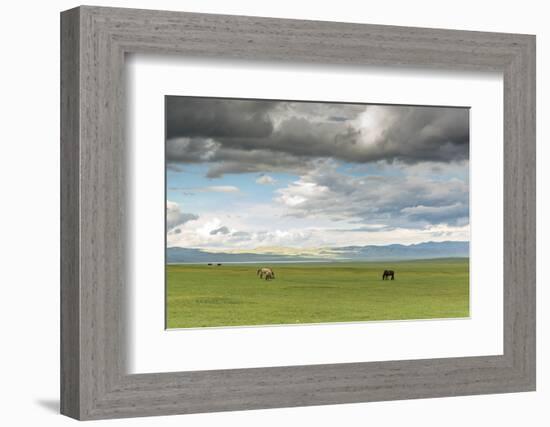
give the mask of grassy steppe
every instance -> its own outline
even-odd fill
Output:
[[[469,268],[467,259],[449,259],[394,262],[314,263],[286,264],[271,264],[277,279],[270,281],[261,280],[255,273],[260,264],[186,265],[167,265],[167,328],[174,328],[339,322],[467,317],[469,313]],[[383,269],[393,269],[397,275],[394,281],[381,281]]]

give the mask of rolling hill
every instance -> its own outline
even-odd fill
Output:
[[[286,262],[359,261],[407,260],[420,259],[429,259],[459,257],[463,258],[469,256],[469,241],[454,241],[434,242],[430,241],[416,244],[406,245],[399,244],[383,245],[349,246],[342,247],[301,249],[291,248],[258,248],[248,251],[241,250],[224,252],[191,248],[171,247],[166,250],[166,262],[170,264],[185,263],[264,262]]]

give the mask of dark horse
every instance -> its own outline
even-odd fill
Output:
[[[394,280],[394,271],[392,270],[384,270],[382,277],[382,280],[385,280],[390,278],[391,276],[391,280]]]

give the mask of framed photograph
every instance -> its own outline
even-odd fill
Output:
[[[166,328],[183,328],[299,324],[469,317],[469,108],[417,106],[166,96]]]
[[[82,420],[528,391],[535,390],[535,36],[83,6],[61,13],[61,256],[61,413]]]

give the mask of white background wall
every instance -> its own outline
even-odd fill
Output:
[[[32,1],[4,2],[2,6],[1,33],[0,124],[0,268],[0,322],[2,326],[0,360],[3,370],[0,376],[0,423],[7,426],[30,425],[53,426],[70,424],[75,422],[58,414],[59,336],[59,11],[76,6],[79,2],[58,0],[46,2]],[[459,2],[390,0],[371,2],[344,0],[333,2],[281,0],[267,2],[258,0],[118,1],[95,1],[99,5],[310,19],[492,31],[529,33],[537,35],[538,75],[538,294],[538,391],[533,393],[448,398],[240,412],[108,421],[108,425],[133,426],[159,425],[216,426],[342,425],[435,426],[493,425],[498,426],[547,426],[550,421],[550,371],[547,364],[550,342],[548,330],[550,293],[545,287],[550,277],[542,268],[550,255],[548,238],[550,210],[547,183],[550,177],[546,163],[550,161],[548,144],[549,126],[544,121],[550,114],[548,86],[550,71],[550,28],[544,2],[527,0],[519,2],[464,0]]]

